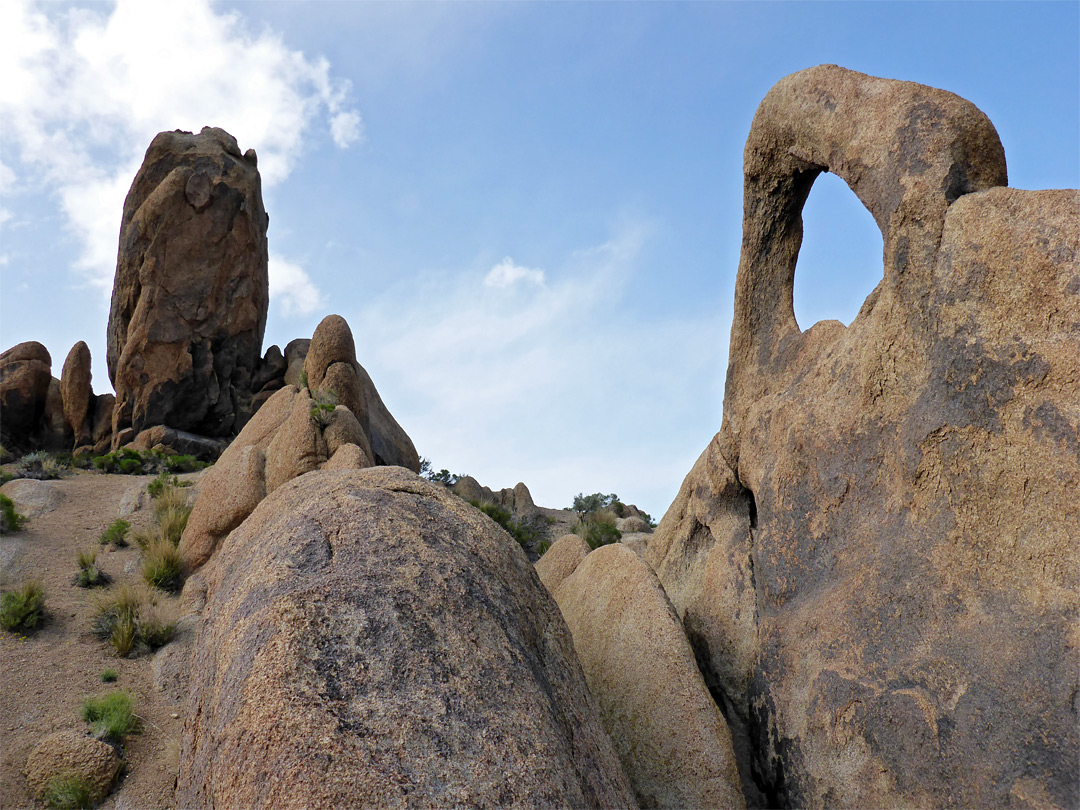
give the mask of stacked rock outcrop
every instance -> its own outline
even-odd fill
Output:
[[[318,469],[359,469],[388,463],[373,449],[377,446],[397,461],[414,462],[414,472],[420,468],[411,440],[383,404],[368,376],[356,361],[350,328],[340,316],[330,315],[321,322],[310,342],[308,389],[287,385],[274,391],[205,476],[179,547],[189,569],[196,569],[208,560],[223,538],[244,521],[262,499],[293,478]]]
[[[254,149],[241,154],[235,139],[222,129],[205,127],[198,135],[180,131],[159,133],[152,141],[125,201],[108,330],[107,359],[110,378],[117,393],[114,420],[115,443],[124,444],[144,429],[160,425],[212,437],[233,436],[251,414],[251,378],[259,361],[268,303],[266,216],[261,197],[261,183]]]
[[[391,467],[356,471],[320,471],[294,479],[273,492],[229,538],[205,569],[205,603],[191,667],[191,693],[180,753],[177,802],[180,807],[510,807],[634,807],[634,798],[588,691],[565,624],[516,543],[459,498],[405,470]]]
[[[746,148],[743,235],[722,429],[697,462],[645,551],[680,615],[714,694],[731,724],[751,805],[792,807],[975,806],[1073,807],[1080,803],[1077,617],[1080,603],[1080,298],[1080,193],[1008,190],[1003,149],[991,123],[974,105],[944,91],[823,66],[789,76],[770,91],[756,114]],[[884,277],[849,327],[829,321],[800,332],[792,311],[792,286],[801,235],[801,208],[816,176],[827,169],[843,177],[877,220],[884,241]]]

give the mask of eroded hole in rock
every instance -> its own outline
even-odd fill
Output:
[[[880,230],[870,213],[842,179],[828,172],[822,172],[815,181],[803,210],[803,236],[794,279],[794,313],[800,329],[805,331],[819,320],[838,320],[848,326],[854,320],[867,296],[881,282],[883,274],[883,244]]]

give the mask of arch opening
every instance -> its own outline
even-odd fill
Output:
[[[802,332],[821,320],[838,320],[848,327],[856,317],[866,298],[882,280],[884,247],[881,233],[873,217],[842,178],[823,171],[815,180],[802,211],[803,235],[796,264],[793,286],[793,307],[796,321]]]

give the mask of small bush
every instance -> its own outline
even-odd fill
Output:
[[[615,525],[614,515],[608,512],[590,514],[584,521],[580,521],[573,531],[584,539],[591,549],[619,541],[622,535]]]
[[[79,550],[77,557],[77,562],[79,569],[73,580],[73,584],[83,588],[87,588],[105,586],[111,578],[96,566],[97,550]]]
[[[167,592],[176,592],[183,583],[183,566],[178,547],[167,537],[158,537],[151,541],[144,552],[142,568],[142,576],[148,584]]]
[[[92,806],[90,798],[90,788],[84,781],[75,776],[68,774],[62,774],[51,778],[39,797],[48,807],[58,810],[81,810]]]
[[[300,374],[298,381],[297,387],[301,390],[309,388],[309,383],[307,374],[306,369],[303,369]]]
[[[15,457],[13,453],[7,449],[4,445],[0,444],[0,463],[7,463],[14,460]]]
[[[106,528],[99,537],[100,544],[105,545],[111,544],[115,547],[124,547],[128,545],[126,538],[128,532],[131,527],[130,522],[122,519],[117,519]]]
[[[525,522],[520,522],[514,519],[510,511],[492,502],[483,502],[469,499],[469,503],[490,517],[510,534],[524,548],[533,542],[537,535],[536,530]]]
[[[317,391],[313,393],[310,412],[313,420],[318,427],[322,430],[329,426],[338,403],[334,393],[327,391]]]
[[[142,452],[127,448],[122,449],[100,456],[95,457],[90,461],[95,468],[107,473],[133,474],[156,474],[165,472],[174,473],[190,472],[210,466],[190,455],[170,455],[161,451],[153,450]]]
[[[129,656],[138,644],[141,649],[153,650],[171,640],[175,627],[175,622],[166,620],[162,615],[155,593],[144,586],[136,587],[126,583],[115,588],[95,600],[95,613],[90,630],[99,638],[111,644],[120,657]]]
[[[45,451],[39,451],[23,456],[16,465],[16,473],[17,477],[41,480],[52,480],[60,478],[69,470],[69,464]]]
[[[100,680],[104,683],[115,683],[118,679],[118,672],[114,669],[110,668],[102,671],[100,675]]]
[[[0,533],[14,533],[22,530],[28,521],[26,517],[18,513],[15,508],[15,505],[11,498],[4,494],[0,493]]]
[[[168,492],[183,488],[192,486],[191,481],[184,481],[178,478],[177,474],[166,471],[159,473],[157,477],[147,485],[147,492],[153,499],[157,499]]]
[[[551,547],[551,542],[547,540],[541,540],[538,545],[537,550],[539,556],[543,556]]]
[[[40,582],[36,580],[28,580],[14,590],[3,594],[0,598],[0,626],[5,630],[31,632],[41,624],[44,618],[45,592]]]
[[[133,697],[121,689],[95,697],[87,698],[82,706],[82,719],[90,725],[93,736],[102,740],[118,743],[122,743],[125,737],[136,730],[138,721],[133,712]]]

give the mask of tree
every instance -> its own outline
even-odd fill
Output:
[[[579,519],[582,523],[586,522],[588,516],[604,509],[619,501],[618,496],[613,493],[609,495],[598,493],[587,495],[579,493],[574,499],[571,509],[578,514]]]

